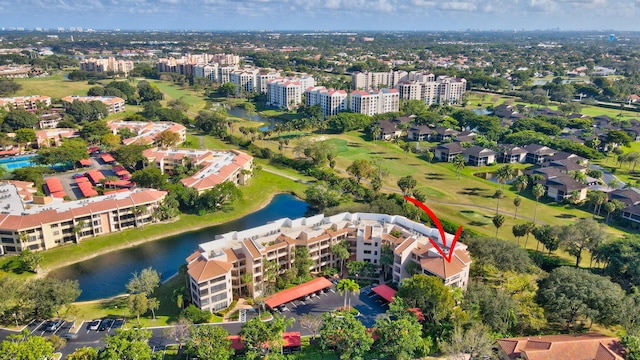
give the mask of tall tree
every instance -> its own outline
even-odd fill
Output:
[[[148,296],[152,294],[159,285],[160,281],[160,276],[158,272],[151,267],[143,269],[140,273],[134,272],[132,277],[127,284],[126,287],[129,293],[134,294],[144,294]]]
[[[318,332],[322,326],[322,320],[321,318],[310,313],[300,316],[300,326],[312,334],[312,338],[315,339]]]
[[[344,262],[349,258],[350,254],[348,250],[348,244],[346,241],[342,241],[333,245],[331,245],[329,249],[331,253],[337,257],[340,261],[340,272],[342,272],[344,267]]]
[[[510,180],[514,178],[514,173],[512,165],[508,164],[502,166],[498,168],[495,174],[496,178],[498,181],[500,188],[503,188],[505,183]]]
[[[202,326],[191,326],[189,330],[190,334],[189,338],[185,345],[187,354],[191,355],[202,360],[227,360],[233,355],[234,351],[231,347],[231,342],[229,339],[229,334],[225,329],[220,326],[214,325],[204,325]]]
[[[360,289],[359,285],[355,281],[351,279],[342,279],[336,286],[336,288],[340,294],[340,295],[344,295],[344,302],[343,309],[347,309],[347,301],[349,298],[349,309],[350,307],[350,295],[359,293]]]
[[[498,232],[500,227],[504,224],[505,218],[503,215],[499,214],[498,214],[494,216],[492,220],[493,223],[496,228],[496,240],[498,237]]]
[[[475,322],[469,329],[465,330],[460,326],[456,326],[453,331],[449,340],[441,342],[439,345],[442,351],[449,356],[450,360],[462,360],[467,358],[468,353],[471,359],[475,359],[490,358],[493,353],[493,346],[494,342],[485,326]]]
[[[517,213],[518,209],[521,204],[521,198],[518,196],[517,195],[514,199],[513,203],[515,208],[514,219],[518,218],[517,217]]]
[[[536,228],[533,233],[537,240],[544,245],[544,246],[548,251],[550,256],[553,251],[558,249],[560,243],[559,234],[558,228],[550,225],[544,225]]]
[[[403,194],[409,196],[412,194],[413,190],[417,184],[417,181],[410,175],[406,175],[408,176],[401,177],[397,182],[398,187],[402,190]]]
[[[177,322],[168,327],[163,330],[163,336],[169,339],[169,340],[177,342],[180,350],[182,346],[190,336],[191,326],[191,322],[187,319],[183,317],[180,317]]]
[[[127,302],[130,314],[137,317],[138,324],[140,324],[140,316],[148,311],[149,301],[147,297],[144,293],[136,293],[131,295],[127,298]]]
[[[346,169],[347,173],[354,177],[359,184],[363,178],[370,178],[374,173],[374,168],[372,164],[368,160],[364,159],[358,159],[353,161],[351,165]]]
[[[534,210],[533,222],[535,223],[537,214],[537,207],[539,202],[539,198],[543,196],[546,190],[542,184],[535,184],[532,189],[532,192],[536,200],[536,204]]]
[[[409,307],[420,307],[428,322],[434,322],[438,324],[449,316],[453,310],[455,303],[451,293],[439,278],[422,274],[417,274],[409,278],[403,279],[396,295],[402,298]]]
[[[352,314],[348,313],[341,317],[333,316],[329,312],[322,315],[323,323],[322,328],[320,331],[322,349],[333,349],[338,355],[340,359],[361,359],[371,347],[374,341],[370,334],[366,331],[366,327],[357,319]]]
[[[580,219],[572,224],[564,226],[560,229],[559,237],[561,240],[560,245],[570,254],[576,257],[576,267],[578,267],[582,257],[582,253],[584,249],[592,250],[592,255],[597,248],[604,240],[606,236],[606,232],[603,224],[600,224],[592,219]]]
[[[424,343],[422,339],[422,326],[417,320],[413,313],[405,311],[403,316],[392,319],[388,316],[377,319],[374,326],[375,331],[378,338],[374,345],[375,349],[382,355],[387,358],[402,360],[407,360],[414,359],[419,354],[424,353]]]
[[[40,336],[33,336],[26,330],[21,333],[7,336],[5,340],[0,343],[0,360],[21,360],[44,359],[48,359],[53,358],[53,354],[54,348],[51,342],[45,338]]]
[[[453,162],[453,168],[455,169],[456,173],[456,177],[459,181],[461,177],[460,172],[465,168],[466,164],[463,156],[459,154],[454,157]]]
[[[546,279],[541,282],[537,297],[537,301],[544,307],[545,313],[550,320],[562,322],[567,330],[571,329],[579,320],[585,322],[589,320],[599,324],[607,326],[615,324],[618,318],[619,306],[624,294],[620,286],[611,282],[608,278],[593,274],[586,270],[569,267],[560,267],[553,270]]]
[[[151,331],[143,329],[117,329],[115,335],[106,337],[105,346],[99,353],[98,360],[150,360],[152,355],[152,350],[147,341],[152,337]]]

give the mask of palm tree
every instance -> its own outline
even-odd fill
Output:
[[[251,296],[251,294],[253,292],[249,291],[249,285],[253,283],[253,275],[250,273],[244,273],[240,278],[241,283],[244,285],[247,290],[247,291]]]
[[[498,189],[494,194],[494,196],[497,200],[496,209],[496,214],[500,213],[499,212],[499,203],[500,199],[504,197],[504,193],[502,190]]]
[[[358,284],[354,280],[350,279],[344,279],[339,281],[336,287],[340,295],[344,295],[344,304],[343,309],[346,310],[347,308],[347,300],[349,295],[354,294],[359,294],[360,289]],[[349,309],[350,307],[350,298],[349,300]]]
[[[523,224],[524,228],[524,231],[526,235],[524,247],[526,249],[529,237],[529,235],[535,231],[536,227],[535,223],[531,221],[530,221]]]
[[[533,186],[532,191],[534,196],[536,200],[536,204],[534,209],[534,213],[533,220],[535,224],[537,212],[537,207],[539,202],[539,198],[543,196],[545,192],[545,187],[541,184],[537,184]]]
[[[620,186],[620,182],[616,179],[614,178],[607,184],[609,188],[614,189],[614,190],[619,188]]]
[[[465,161],[464,157],[460,154],[459,154],[454,157],[453,162],[453,166],[456,171],[456,176],[459,181],[460,179],[460,172],[465,166]]]
[[[371,136],[375,144],[377,140],[381,133],[381,129],[379,125],[376,124],[371,126],[370,131]]]
[[[514,181],[514,184],[516,187],[518,193],[519,193],[524,189],[526,189],[529,183],[528,181],[528,177],[525,175],[520,175],[519,177],[518,175]]]
[[[616,207],[614,203],[612,202],[607,202],[604,204],[604,208],[607,213],[607,217],[606,218],[605,223],[608,223],[611,213],[613,213],[616,209]]]
[[[513,170],[511,165],[507,164],[499,168],[496,172],[496,178],[498,181],[500,189],[502,189],[507,180],[511,180],[513,177]]]
[[[517,195],[514,199],[513,203],[515,207],[514,219],[518,218],[517,217],[517,214],[518,208],[521,204],[521,198],[518,196]]]
[[[498,231],[500,227],[504,224],[505,218],[504,216],[500,214],[496,214],[493,218],[492,220],[494,225],[496,228],[496,239],[498,239]]]

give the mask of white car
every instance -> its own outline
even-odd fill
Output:
[[[101,320],[94,320],[89,323],[88,328],[90,330],[96,331],[99,329],[101,322]]]

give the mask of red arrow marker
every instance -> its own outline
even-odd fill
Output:
[[[447,241],[445,236],[445,232],[438,218],[433,211],[429,209],[426,205],[419,201],[413,198],[404,195],[404,199],[414,204],[424,211],[433,221],[439,231],[440,237],[443,243],[443,246],[447,247]],[[449,254],[445,254],[444,250],[440,246],[437,242],[430,238],[429,239],[431,243],[447,262],[451,262],[453,251],[458,240],[462,230],[462,226],[460,226],[457,231],[451,244]]]

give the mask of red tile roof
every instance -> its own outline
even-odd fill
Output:
[[[207,260],[201,257],[188,264],[188,271],[189,275],[199,283],[221,276],[229,272],[232,268],[232,264],[223,261],[213,260]]]
[[[102,155],[101,153],[101,158],[104,162],[108,163],[116,161],[115,160],[112,155],[107,153],[103,153]]]
[[[300,332],[285,332],[282,334],[283,342],[283,347],[294,347],[301,346],[301,336]]]
[[[372,291],[379,295],[383,298],[389,302],[392,302],[396,292],[397,291],[393,289],[386,284],[382,284],[372,288]]]
[[[82,166],[91,166],[92,164],[92,163],[91,159],[80,159],[79,162]]]
[[[303,284],[298,285],[292,288],[281,291],[266,298],[264,300],[267,306],[274,308],[277,306],[288,302],[305,296],[328,287],[332,286],[332,283],[324,277],[319,277]]]
[[[525,357],[530,360],[541,360],[545,359],[564,360],[582,360],[586,359],[603,360],[622,360],[622,349],[618,339],[600,334],[594,333],[586,334],[571,334],[501,339],[497,341],[500,348],[510,359],[517,359]]]
[[[49,193],[53,194],[54,193],[64,191],[64,190],[60,181],[58,178],[49,178],[45,180],[45,182],[49,191]]]

